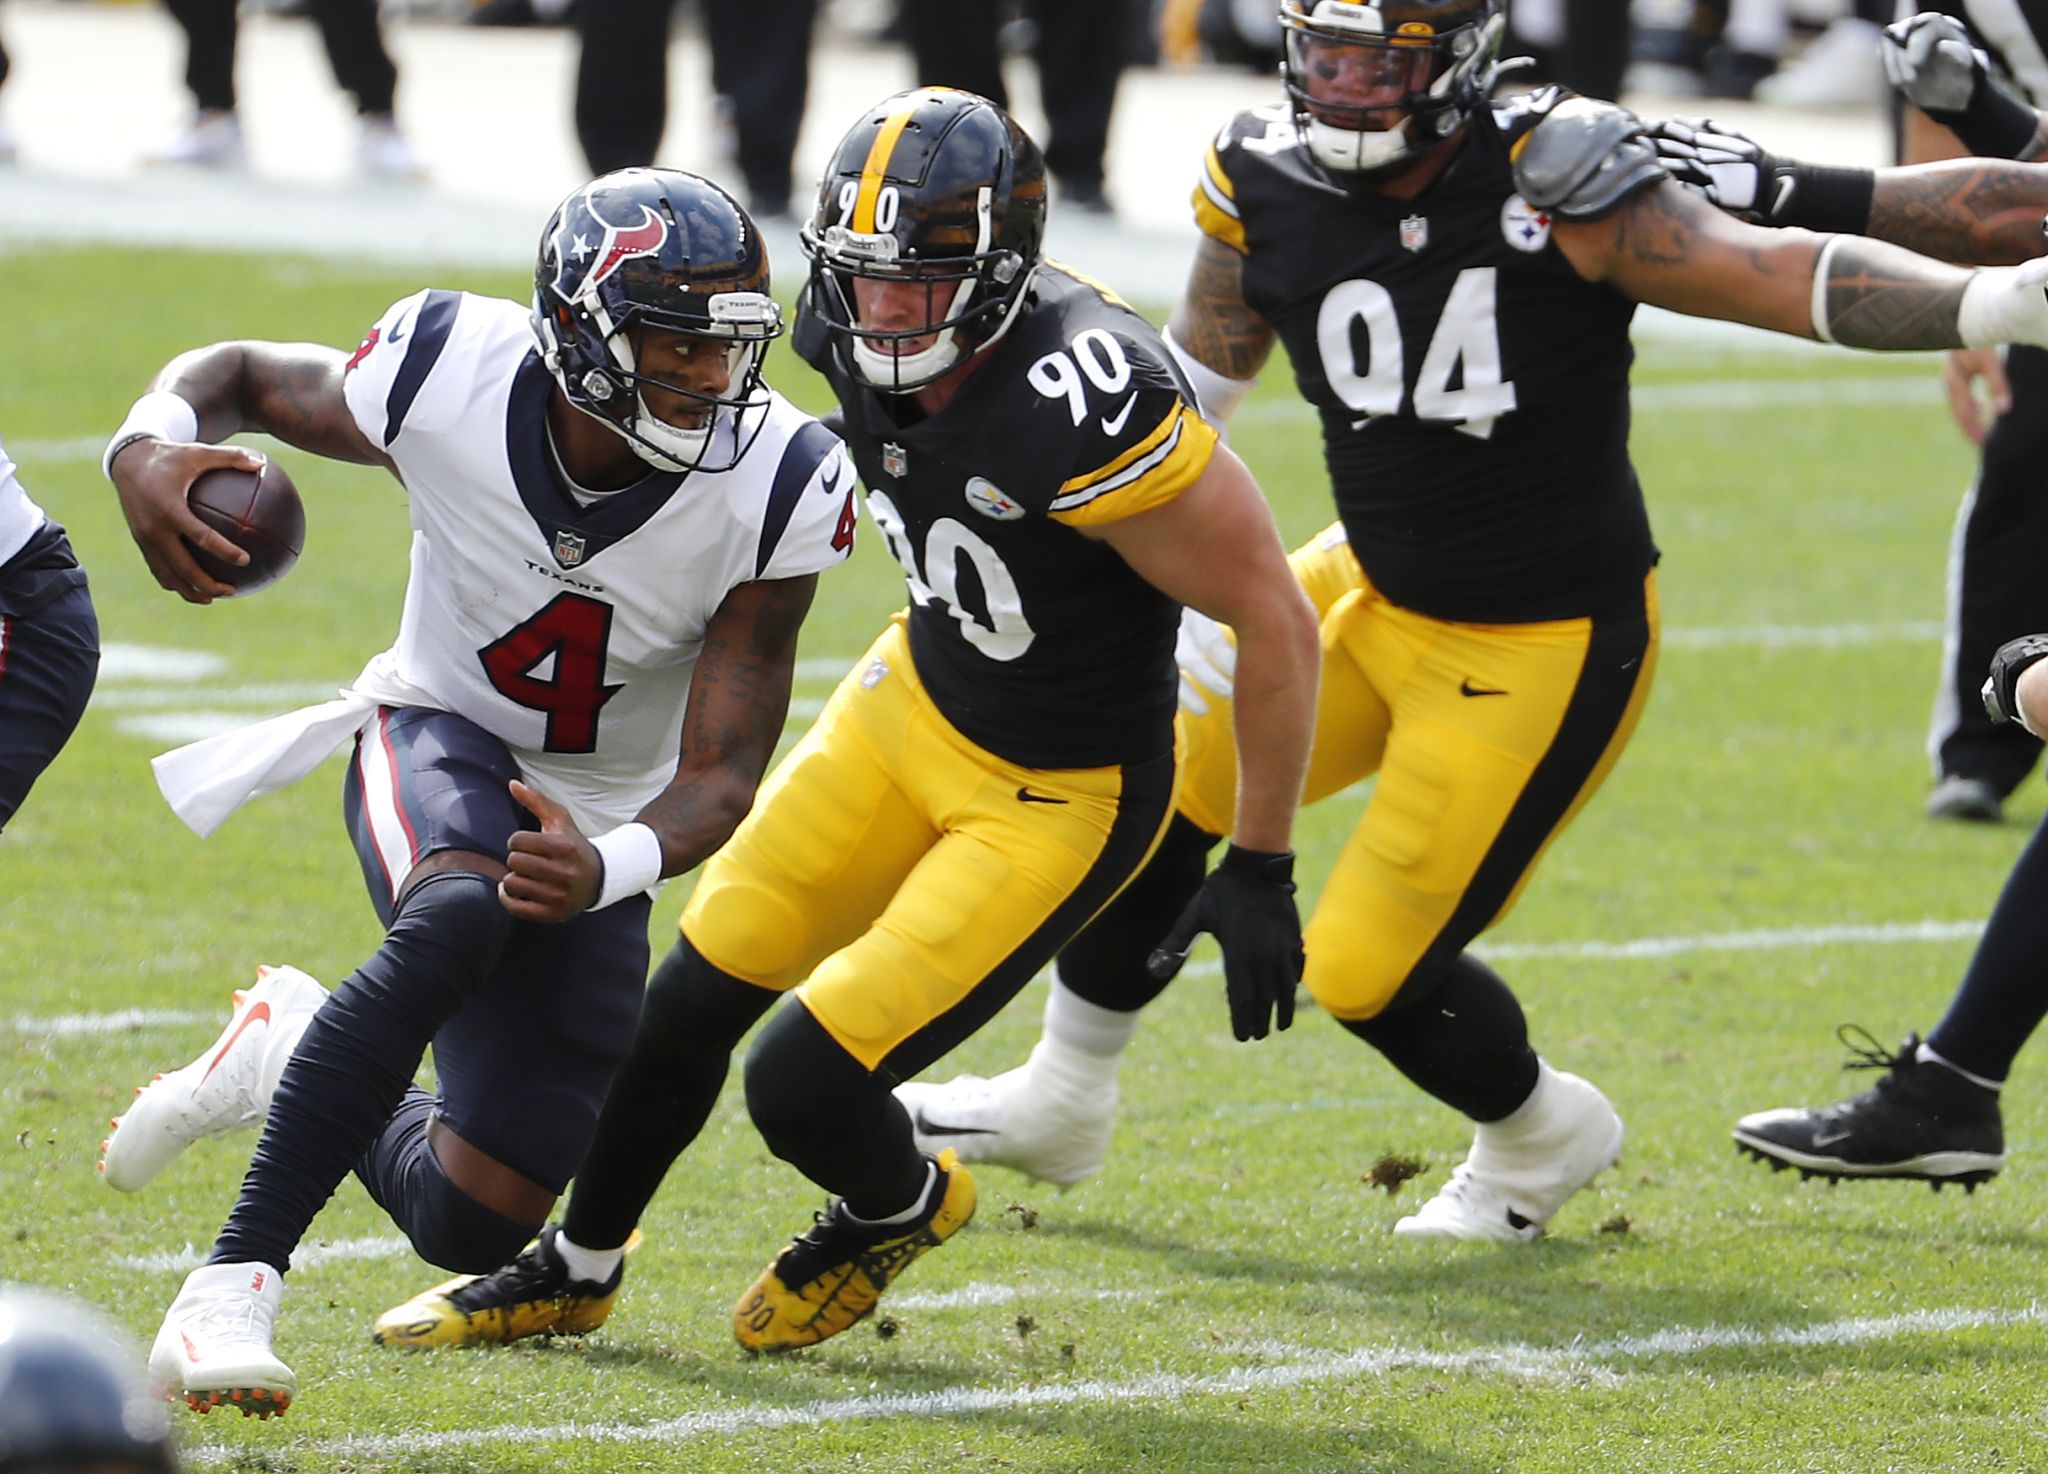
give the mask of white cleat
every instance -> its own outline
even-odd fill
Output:
[[[1504,1143],[1499,1127],[1479,1126],[1468,1158],[1453,1169],[1449,1182],[1413,1214],[1397,1221],[1393,1231],[1399,1236],[1519,1244],[1537,1238],[1565,1202],[1618,1160],[1625,1133],[1623,1123],[1603,1094],[1588,1081],[1544,1066],[1540,1088],[1543,1124]]]
[[[196,168],[216,170],[240,170],[247,166],[246,151],[238,117],[231,111],[212,110],[201,112],[181,131],[147,153],[144,161],[151,166]]]
[[[104,1143],[100,1168],[108,1185],[124,1192],[136,1192],[155,1178],[172,1159],[194,1141],[261,1122],[284,1066],[305,1028],[328,995],[324,987],[301,970],[287,967],[259,967],[257,984],[246,992],[236,991],[234,1013],[222,1034],[196,1060],[139,1088],[130,1110],[112,1122],[113,1131]]]
[[[237,1406],[245,1414],[266,1418],[287,1411],[295,1391],[295,1375],[272,1351],[273,1328],[284,1284],[276,1268],[258,1262],[208,1264],[192,1272],[168,1311],[150,1351],[149,1374],[163,1395],[203,1413],[221,1405]]]
[[[1003,1165],[1064,1188],[1097,1173],[1105,1159],[1119,1096],[1116,1084],[1086,1089],[1062,1089],[1050,1083],[1029,1063],[992,1078],[965,1075],[943,1083],[906,1083],[893,1092],[909,1113],[919,1150],[934,1154],[950,1148],[965,1162]]]

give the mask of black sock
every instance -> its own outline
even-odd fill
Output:
[[[1218,839],[1176,813],[1158,847],[1140,873],[1059,954],[1057,962],[1060,984],[1089,1003],[1118,1012],[1133,1012],[1145,1006],[1168,985],[1151,976],[1146,963],[1200,888],[1206,873],[1206,858]]]
[[[1539,1060],[1528,1040],[1525,1017],[1515,996],[1498,974],[1470,953],[1461,953],[1412,999],[1408,995],[1415,985],[1412,979],[1387,1009],[1373,1019],[1344,1022],[1345,1027],[1375,1047],[1414,1084],[1475,1121],[1485,1123],[1504,1119],[1528,1100],[1538,1080]]]
[[[380,949],[336,989],[311,1022],[283,1073],[239,1197],[217,1241],[210,1262],[259,1261],[283,1269],[313,1218],[349,1172],[361,1162],[398,1107],[435,1032],[478,993],[491,974],[512,923],[497,898],[495,882],[471,872],[446,871],[424,879],[403,899]]]
[[[779,995],[729,976],[705,961],[682,937],[651,976],[634,1045],[608,1095],[591,1150],[576,1178],[563,1222],[563,1231],[575,1245],[596,1250],[624,1245],[673,1162],[699,1134],[720,1093],[736,1043]]]
[[[918,1196],[929,1175],[924,1156],[916,1148],[909,1119],[882,1075],[870,1071],[843,1048],[799,1002],[781,1010],[756,1039],[745,1068],[749,1112],[771,1151],[812,1181],[846,1199],[848,1209],[858,1217],[875,1221],[902,1212]]]
[[[2048,820],[2036,830],[2010,874],[1946,1014],[1927,1038],[1928,1046],[1945,1060],[1981,1078],[2002,1082],[2009,1076],[2015,1057],[2048,1012],[2048,989],[2040,976],[2048,948],[2048,850]]]

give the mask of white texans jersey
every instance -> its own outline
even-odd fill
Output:
[[[46,520],[45,514],[26,494],[16,475],[16,465],[7,454],[4,445],[0,443],[0,565],[4,565],[18,553]]]
[[[853,541],[855,475],[838,438],[776,394],[737,431],[756,437],[738,466],[727,472],[651,473],[633,486],[581,506],[563,486],[544,427],[554,381],[537,355],[525,305],[463,293],[427,290],[387,310],[350,360],[344,388],[348,406],[364,434],[391,457],[409,494],[413,534],[410,576],[397,642],[367,666],[354,690],[386,704],[425,705],[462,715],[505,741],[533,786],[564,804],[587,834],[627,822],[675,776],[687,693],[708,623],[737,584],[812,574],[847,558]]]

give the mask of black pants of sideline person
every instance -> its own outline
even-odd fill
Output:
[[[781,214],[790,207],[791,167],[807,94],[809,53],[818,0],[708,0],[706,7],[714,85],[733,102],[740,171],[751,209],[758,214]],[[578,13],[581,44],[574,112],[579,141],[593,174],[653,163],[667,121],[667,49],[673,0],[584,0]]]
[[[1119,79],[1125,63],[1124,0],[1031,0],[1027,12],[1037,28],[1036,59],[1049,134],[1044,145],[1047,166],[1057,181],[1070,190],[1099,193],[1104,173],[1104,158]],[[907,0],[906,12],[919,85],[961,86],[1008,108],[997,43],[999,0]]]
[[[1982,780],[2002,796],[2010,794],[2032,770],[2043,744],[2015,723],[1993,725],[1985,713],[1979,693],[1995,651],[2004,641],[2048,628],[2048,580],[2041,571],[2048,556],[2048,497],[2041,496],[2041,468],[2048,463],[2048,351],[2015,345],[2005,360],[2014,407],[1994,424],[1984,445],[1977,480],[1959,510],[1951,551],[1943,673],[1929,736],[1929,752],[1939,777],[1960,776]]]
[[[393,111],[397,73],[379,30],[376,0],[310,0],[310,11],[318,27],[338,85],[353,96],[360,114],[387,115]],[[235,109],[234,71],[238,32],[236,0],[165,0],[166,6],[185,33],[188,47],[185,81],[200,111]]]

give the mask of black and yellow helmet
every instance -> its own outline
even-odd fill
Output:
[[[930,383],[999,338],[1019,309],[1040,260],[1047,205],[1044,162],[1037,144],[1000,107],[973,93],[934,86],[901,93],[876,105],[843,137],[821,181],[815,209],[802,230],[802,244],[812,263],[810,299],[846,369],[876,389],[900,393]],[[856,281],[922,282],[927,306],[922,321],[904,328],[859,330]],[[934,341],[909,353],[903,345],[924,337]]]
[[[1369,177],[1397,172],[1454,134],[1485,100],[1492,84],[1505,23],[1500,0],[1381,0],[1377,3],[1351,3],[1347,0],[1280,0],[1284,44],[1282,77],[1303,140],[1315,162],[1338,177]]]

